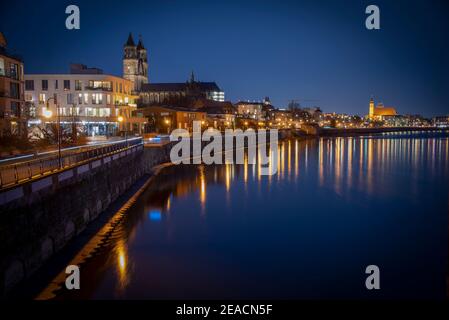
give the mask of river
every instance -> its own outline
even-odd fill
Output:
[[[145,299],[308,298],[445,298],[448,248],[449,137],[438,133],[398,134],[373,136],[282,141],[278,150],[278,174],[271,176],[259,175],[259,165],[180,165],[163,169],[127,213],[108,246],[81,265],[81,290],[63,290],[57,294],[57,299]],[[365,285],[367,265],[377,265],[380,271],[380,290],[367,290]]]

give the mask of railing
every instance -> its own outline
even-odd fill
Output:
[[[112,92],[112,88],[108,87],[97,87],[89,86],[85,86],[84,90],[95,91],[107,91]]]
[[[0,165],[0,189],[18,184],[41,176],[59,171],[67,168],[76,166],[88,161],[103,157],[110,154],[116,153],[142,145],[142,138],[132,138],[125,141],[104,143],[99,146],[89,146],[89,145],[64,149],[61,158],[61,168],[59,162],[57,151],[55,155],[46,156],[42,158],[8,164],[4,165]]]

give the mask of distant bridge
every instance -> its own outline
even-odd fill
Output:
[[[302,125],[299,131],[303,132],[309,135],[322,136],[341,136],[364,135],[371,134],[392,133],[396,133],[427,132],[449,132],[449,128],[427,127],[389,127],[367,128],[324,128],[316,126],[308,125]]]

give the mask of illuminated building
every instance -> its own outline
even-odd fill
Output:
[[[223,91],[218,86],[215,82],[204,82],[196,81],[192,72],[190,80],[183,83],[151,83],[143,84],[139,94],[140,96],[139,105],[144,106],[160,104],[159,105],[167,104],[176,105],[187,105],[198,99],[207,99],[222,102],[226,99]]]
[[[7,43],[2,33],[0,31],[0,136],[5,134],[22,135],[26,134],[26,124],[27,112],[25,112],[24,89],[24,78],[23,74],[24,70],[24,65],[21,58],[9,52],[6,48]]]
[[[149,107],[140,108],[139,111],[147,119],[148,123],[149,131],[153,131],[163,133],[169,133],[175,129],[185,129],[192,132],[193,126],[193,121],[201,121],[202,125],[205,125],[206,117],[206,112],[197,111],[189,108],[170,106],[147,106]]]
[[[203,98],[221,102],[225,101],[225,94],[218,86],[215,82],[206,82],[196,81],[193,72],[192,73],[189,81],[178,83],[150,83],[148,76],[148,63],[147,52],[140,37],[136,46],[131,32],[124,46],[123,65],[123,78],[129,80],[133,83],[133,87],[132,91],[139,96],[138,103],[141,107],[167,104],[180,106],[187,105],[193,101]]]
[[[101,69],[89,68],[83,65],[73,64],[69,74],[25,74],[25,99],[30,106],[31,111],[29,124],[56,123],[57,111],[54,99],[48,99],[56,96],[62,126],[69,126],[74,123],[78,124],[87,135],[115,135],[121,131],[141,133],[145,122],[144,117],[137,117],[135,99],[138,97],[132,94],[133,83],[129,80],[111,75],[103,74]],[[45,113],[51,111],[51,117],[47,118]],[[119,117],[124,117],[120,124]],[[47,111],[47,100],[50,106]]]
[[[147,53],[140,36],[137,46],[135,44],[131,33],[130,33],[127,41],[124,46],[123,67],[123,78],[132,81],[133,85],[133,91],[137,92],[141,91],[143,84],[148,83],[148,66]]]
[[[433,117],[432,123],[433,121],[434,126],[441,127],[449,127],[449,116],[438,116],[434,118]]]
[[[235,119],[236,109],[231,102],[223,102],[215,101],[207,99],[200,99],[196,100],[192,106],[192,108],[198,111],[206,112],[207,116],[207,122],[208,126],[216,129],[223,130],[229,128],[234,128],[235,123]]]
[[[395,108],[391,107],[385,107],[382,103],[378,103],[378,104],[379,105],[375,106],[373,97],[370,99],[369,108],[369,119],[374,120],[382,120],[387,116],[396,116],[397,114]]]

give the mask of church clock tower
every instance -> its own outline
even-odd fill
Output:
[[[373,97],[370,98],[369,107],[369,118],[372,119],[373,119],[374,115],[374,110],[375,106],[374,105],[374,101]]]
[[[132,81],[134,85],[134,91],[137,92],[141,91],[142,84],[148,83],[148,69],[147,52],[143,44],[141,37],[139,39],[138,45],[136,46],[133,39],[132,34],[130,33],[127,41],[124,46],[123,69],[123,76],[124,78]]]

